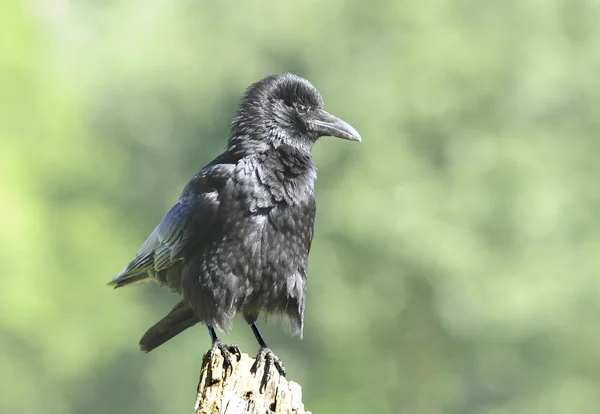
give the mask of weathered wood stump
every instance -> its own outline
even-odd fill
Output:
[[[274,369],[271,378],[264,389],[260,389],[263,374],[264,364],[253,375],[251,368],[255,360],[246,354],[242,354],[239,362],[233,357],[233,371],[226,372],[223,366],[223,358],[217,351],[211,360],[205,355],[201,369],[194,412],[196,414],[311,414],[305,411],[302,401],[302,393],[300,385],[294,382],[288,381]]]

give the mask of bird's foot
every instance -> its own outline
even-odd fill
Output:
[[[251,373],[256,374],[258,370],[264,361],[264,369],[260,387],[261,393],[265,389],[272,376],[272,369],[276,368],[280,375],[285,376],[286,372],[285,368],[281,360],[272,352],[270,348],[266,347],[261,347],[257,355],[254,363],[251,368]]]
[[[215,341],[210,349],[207,354],[208,358],[212,360],[214,356],[216,351],[219,350],[223,359],[223,364],[225,371],[225,375],[229,371],[233,374],[233,366],[232,355],[235,355],[238,362],[241,358],[241,352],[239,348],[236,344],[225,344],[220,341]]]

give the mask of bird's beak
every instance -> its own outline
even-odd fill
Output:
[[[309,128],[313,131],[317,132],[322,136],[331,136],[353,141],[361,142],[361,136],[350,124],[322,109],[318,109],[313,112],[312,119],[308,121]]]

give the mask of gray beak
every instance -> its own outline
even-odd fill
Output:
[[[322,136],[331,136],[353,141],[361,142],[361,136],[350,124],[322,109],[313,110],[312,119],[308,121],[309,128],[313,131],[317,132]]]

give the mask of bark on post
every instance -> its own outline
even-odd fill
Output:
[[[233,372],[225,374],[222,356],[217,352],[212,360],[204,356],[193,414],[311,414],[304,410],[300,385],[294,382],[288,381],[274,369],[270,380],[265,389],[259,393],[264,364],[255,375],[250,372],[254,359],[243,353],[239,362],[233,357]]]

